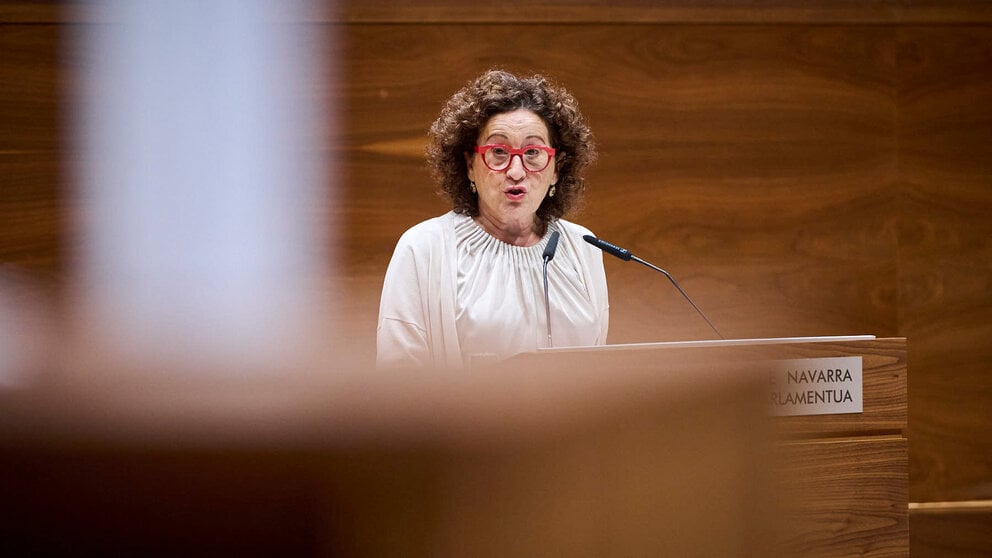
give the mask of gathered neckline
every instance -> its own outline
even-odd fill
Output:
[[[559,222],[555,220],[549,223],[540,241],[530,246],[518,246],[507,243],[495,237],[488,232],[469,215],[456,215],[455,226],[456,239],[459,246],[464,246],[470,254],[491,252],[500,255],[507,255],[514,258],[524,258],[528,260],[536,259],[541,261],[544,249],[552,233],[559,230]]]

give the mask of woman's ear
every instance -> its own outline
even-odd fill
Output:
[[[554,176],[551,183],[557,183],[559,179],[559,172],[563,164],[566,159],[567,154],[564,152],[557,152],[555,156]]]
[[[473,154],[469,152],[465,152],[464,155],[466,163],[467,175],[469,180],[474,182],[473,158]]]

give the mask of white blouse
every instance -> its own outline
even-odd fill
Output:
[[[559,230],[558,223],[550,223],[541,242],[529,247],[513,246],[493,237],[468,216],[456,216],[455,233],[457,252],[457,288],[455,298],[456,321],[460,348],[467,363],[480,360],[500,360],[519,353],[549,346],[543,275],[543,252],[552,233]],[[580,346],[600,343],[599,314],[582,279],[575,254],[565,242],[560,244],[548,267],[548,290],[550,302],[552,343],[556,346]]]
[[[467,216],[452,212],[418,223],[406,231],[398,241],[384,278],[377,330],[377,366],[382,367],[460,367],[477,362],[492,361],[547,346],[547,319],[544,302],[542,253],[553,230],[561,232],[556,254],[548,266],[552,336],[555,347],[605,344],[609,320],[608,296],[602,251],[584,242],[581,236],[592,233],[584,227],[562,219],[555,221],[542,241],[531,247],[513,247],[492,237]]]

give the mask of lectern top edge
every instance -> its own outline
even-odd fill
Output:
[[[728,346],[759,345],[789,344],[794,343],[843,342],[875,340],[876,335],[850,335],[846,336],[828,336],[794,337],[707,340],[661,342],[618,344],[612,344],[593,346],[579,346],[540,348],[536,352],[543,353],[555,352],[604,351],[626,350],[635,349],[711,347]]]

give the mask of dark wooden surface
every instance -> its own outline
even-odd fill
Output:
[[[967,501],[959,502],[940,503],[925,507],[910,508],[911,538],[912,557],[917,558],[942,558],[946,557],[975,558],[987,557],[990,553],[989,534],[992,530],[992,504],[987,501]]]
[[[62,281],[64,257],[63,217],[66,205],[60,174],[60,145],[62,129],[59,124],[62,68],[59,63],[60,27],[56,25],[22,25],[0,24],[0,170],[0,266],[11,267],[8,273],[31,273],[30,279],[44,282],[49,287]]]
[[[389,0],[350,0],[339,3],[338,9],[326,17],[337,17],[348,22],[407,22],[456,21],[507,22],[518,23],[530,21],[582,23],[605,21],[627,23],[659,22],[676,23],[865,23],[954,23],[992,20],[992,9],[980,0],[882,0],[871,2],[852,0],[751,0],[745,2],[730,2],[719,0],[668,0],[648,3],[637,0],[618,0],[606,4],[593,0],[547,0],[535,5],[534,11],[522,11],[510,5],[488,6],[484,9],[454,0],[435,0],[419,3],[399,3]]]
[[[988,411],[992,402],[992,347],[988,342],[992,333],[992,164],[986,155],[992,142],[992,111],[988,108],[992,93],[992,27],[968,27],[954,28],[908,28],[900,30],[900,141],[902,145],[899,167],[900,201],[899,263],[900,333],[909,337],[912,478],[914,501],[992,499],[992,422]]]
[[[446,95],[490,65],[549,73],[576,93],[600,143],[601,159],[590,171],[587,208],[574,219],[671,272],[727,337],[868,333],[909,338],[910,500],[919,501],[990,499],[992,424],[989,420],[992,305],[992,171],[987,154],[992,141],[992,9],[987,2],[965,0],[858,2],[761,1],[738,7],[726,2],[613,2],[607,11],[597,4],[542,2],[535,21],[508,6],[483,14],[474,6],[441,0],[400,6],[385,2],[345,2],[334,11],[315,7],[309,21],[335,31],[337,41],[326,48],[339,67],[334,81],[314,88],[339,110],[341,126],[327,141],[340,164],[332,170],[340,188],[328,211],[339,219],[332,237],[346,242],[332,275],[343,293],[338,309],[351,334],[345,341],[365,361],[371,361],[379,288],[392,245],[403,229],[446,208],[431,191],[422,156],[424,133]],[[77,52],[61,50],[67,28],[96,21],[84,2],[4,2],[0,6],[0,260],[5,281],[26,282],[58,301],[79,241],[72,233],[72,197],[67,191],[66,108],[74,99],[65,73],[78,67]],[[611,343],[708,338],[712,334],[665,280],[645,268],[607,259],[611,291]]]

